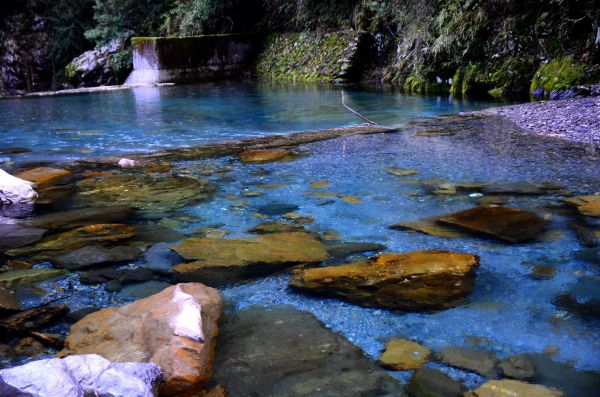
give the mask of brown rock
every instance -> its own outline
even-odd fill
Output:
[[[30,330],[34,330],[50,324],[68,312],[68,308],[63,305],[56,305],[58,306],[53,306],[34,308],[26,310],[3,319],[0,322],[0,335],[17,335]]]
[[[132,226],[121,224],[98,224],[96,225],[91,225],[64,232],[46,239],[33,246],[29,246],[6,251],[7,255],[12,256],[29,255],[41,252],[50,251],[63,251],[74,250],[98,242],[116,241],[129,238],[135,236],[136,232]]]
[[[292,160],[297,157],[297,154],[288,150],[282,149],[275,149],[271,150],[248,150],[240,153],[239,157],[242,162],[249,163],[264,163],[278,161],[287,161]]]
[[[422,367],[426,362],[427,364],[432,350],[415,342],[403,339],[391,339],[387,344],[385,350],[379,359],[380,364],[387,368],[395,370],[412,370]]]
[[[328,258],[327,252],[323,244],[309,234],[300,232],[292,233],[273,233],[250,238],[232,239],[194,238],[188,239],[171,248],[184,258],[194,262],[174,266],[175,273],[181,280],[199,280],[212,285],[238,281],[239,278],[246,278],[261,274],[267,274],[282,268],[298,264],[322,262]]]
[[[32,222],[32,226],[54,230],[57,229],[69,229],[97,223],[116,223],[125,221],[131,217],[133,213],[132,208],[125,206],[118,207],[90,208],[78,209],[61,212],[55,212],[37,217]]]
[[[578,196],[571,198],[565,200],[566,203],[576,207],[580,214],[587,216],[594,217],[600,217],[600,195],[590,195]]]
[[[63,169],[46,167],[37,167],[17,174],[16,177],[32,182],[36,183],[40,187],[46,187],[54,184],[59,181],[63,178],[71,174],[71,172]]]
[[[510,207],[496,206],[481,206],[440,217],[439,221],[443,223],[456,226],[474,232],[498,238],[505,241],[514,243],[528,241],[536,238],[542,233],[545,227],[545,221],[534,213]]]
[[[462,397],[467,390],[465,386],[459,382],[454,380],[444,373],[438,370],[424,367],[416,370],[407,385],[406,390],[410,397]]]
[[[502,380],[493,380],[489,381],[477,389],[472,392],[475,397],[559,397],[564,396],[562,392],[556,389],[547,387],[542,385],[531,384],[519,381],[506,379]]]
[[[536,375],[534,366],[525,354],[511,356],[499,363],[498,367],[501,373],[504,377],[521,380],[533,379]]]
[[[217,332],[217,322],[221,316],[222,299],[217,290],[198,283],[188,283],[170,287],[157,294],[121,307],[104,309],[91,314],[72,326],[61,355],[98,354],[111,361],[118,362],[153,362],[161,368],[166,383],[158,390],[161,395],[173,395],[179,393],[187,395],[200,390],[212,376],[212,369]]]
[[[443,349],[438,353],[439,360],[451,366],[465,370],[472,371],[488,378],[494,378],[498,376],[495,368],[498,361],[496,357],[490,352],[484,350],[468,348],[461,346],[451,346]]]
[[[269,222],[264,222],[257,225],[247,231],[248,233],[257,234],[283,233],[292,232],[301,232],[305,230],[303,226],[297,225],[276,221],[271,221]]]
[[[419,233],[441,237],[446,238],[463,238],[469,235],[468,233],[458,230],[455,228],[438,222],[438,218],[434,217],[435,218],[429,218],[417,221],[412,221],[402,222],[389,226],[389,228],[396,230],[417,232]]]
[[[475,278],[475,271],[479,264],[479,258],[475,255],[434,250],[396,254],[392,253],[376,256],[366,262],[360,262],[346,265],[298,270],[290,282],[290,286],[303,290],[335,296],[368,307],[379,307],[404,310],[418,310],[440,309],[456,306],[462,298],[471,291]]]
[[[0,287],[0,313],[5,312],[17,311],[21,310],[19,302],[15,298],[11,292],[5,289]]]

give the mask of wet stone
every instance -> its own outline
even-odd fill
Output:
[[[34,243],[42,239],[42,238],[46,232],[46,229],[35,227],[13,219],[0,217],[0,251],[21,247]]]
[[[130,207],[124,206],[119,207],[91,208],[78,209],[67,211],[55,212],[37,217],[32,222],[32,226],[54,230],[59,229],[70,229],[84,226],[92,224],[105,223],[119,223],[127,220],[133,215],[133,211]]]
[[[14,176],[32,182],[36,183],[40,187],[45,187],[53,185],[60,182],[71,174],[71,172],[63,169],[47,167],[38,167],[18,173]]]
[[[564,395],[560,390],[549,388],[543,385],[531,384],[515,380],[503,379],[505,380],[493,380],[489,381],[472,392],[475,397],[560,397]]]
[[[515,243],[529,241],[538,237],[544,230],[546,225],[545,221],[534,213],[510,207],[496,206],[481,206],[440,217],[439,221],[445,224],[452,225],[469,231],[494,237],[507,242]]]
[[[100,246],[90,245],[53,258],[52,261],[56,266],[71,270],[76,270],[88,267],[121,262],[131,261],[142,253],[138,248],[129,246],[117,246],[108,248]]]
[[[365,253],[376,253],[384,250],[388,247],[382,244],[363,242],[340,242],[335,241],[331,242],[325,242],[326,249],[329,255],[332,260],[343,260],[354,254]]]
[[[249,150],[242,152],[239,156],[241,162],[248,163],[265,163],[277,161],[289,161],[294,159],[298,157],[298,154],[289,150],[283,149],[275,149],[271,150]]]
[[[525,182],[494,182],[483,186],[483,193],[490,195],[542,195],[546,194],[550,191],[559,189],[561,187],[557,187],[554,189],[548,185],[542,185]]]
[[[279,216],[291,212],[298,210],[299,206],[292,204],[273,202],[266,205],[261,206],[257,208],[257,211],[262,214],[270,216]]]
[[[419,368],[428,362],[431,353],[431,349],[409,340],[393,338],[388,342],[384,351],[380,357],[379,362],[383,367],[394,370],[411,370]]]
[[[508,378],[520,380],[527,380],[535,378],[535,369],[533,365],[526,355],[516,355],[509,357],[498,364],[498,368],[502,376]]]
[[[248,233],[257,234],[282,233],[289,232],[301,232],[305,230],[303,226],[297,225],[281,222],[276,221],[267,222],[261,223],[255,226],[247,231]]]
[[[389,174],[400,177],[408,176],[412,176],[418,174],[418,171],[413,169],[401,169],[397,167],[393,166],[391,167],[385,168],[384,171]]]
[[[429,368],[420,368],[415,371],[409,381],[406,387],[407,394],[411,397],[463,397],[463,395],[468,389],[461,383],[452,379],[441,371]]]
[[[144,267],[156,273],[169,274],[173,272],[173,266],[184,261],[177,253],[170,249],[170,243],[163,242],[154,245],[147,250],[144,254],[144,258],[145,262]]]
[[[366,260],[344,265],[296,270],[289,286],[307,292],[327,295],[343,299],[353,303],[368,307],[376,307],[412,311],[439,310],[459,305],[472,289],[475,279],[475,271],[479,264],[479,258],[475,255],[434,250],[403,253],[385,253]]]
[[[445,225],[439,222],[437,217],[433,217],[418,221],[412,221],[402,222],[389,226],[390,229],[415,232],[445,238],[462,238],[468,236],[468,233],[458,230],[451,226]]]
[[[161,281],[152,280],[140,283],[132,284],[125,287],[120,290],[120,295],[135,299],[141,299],[158,293],[167,288],[171,286],[171,284]]]
[[[7,312],[13,312],[21,310],[20,304],[10,291],[0,287],[0,315]]]
[[[551,265],[539,265],[533,267],[530,275],[533,279],[540,280],[552,280],[555,276],[557,271],[555,267]]]
[[[123,284],[151,280],[154,276],[153,272],[148,269],[140,268],[126,268],[122,269],[106,268],[80,272],[80,281],[85,284],[97,284],[106,282],[112,280],[116,280]]]
[[[574,206],[578,210],[581,215],[593,217],[600,217],[600,194],[591,195],[579,196],[567,199],[564,201],[569,205]]]
[[[441,350],[437,355],[440,361],[450,366],[477,373],[489,379],[495,379],[497,376],[496,365],[499,361],[491,352],[480,349],[475,349],[458,346],[450,346]]]
[[[39,329],[54,322],[66,314],[69,310],[65,305],[56,305],[29,309],[12,315],[1,320],[0,321],[0,335],[19,335],[27,331]]]
[[[312,396],[404,396],[403,386],[365,356],[361,350],[336,333],[325,328],[313,315],[287,307],[253,307],[228,316],[222,324],[218,342],[218,352],[215,363],[214,380],[227,388],[232,396],[285,396],[289,397]]]
[[[20,287],[32,285],[42,281],[50,280],[56,278],[66,276],[67,272],[61,269],[26,269],[22,270],[16,270],[0,273],[0,287],[11,289],[15,289]]]

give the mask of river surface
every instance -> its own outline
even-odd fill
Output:
[[[334,234],[342,241],[358,241],[384,244],[389,252],[441,249],[477,254],[482,258],[475,288],[466,305],[433,313],[405,313],[359,307],[338,300],[313,297],[291,291],[287,286],[289,275],[279,274],[220,289],[238,310],[253,305],[287,304],[310,312],[375,358],[391,336],[415,340],[436,350],[451,345],[478,344],[502,357],[520,353],[540,353],[551,348],[557,361],[571,364],[578,370],[600,371],[600,326],[598,318],[558,304],[556,298],[566,293],[581,292],[579,299],[597,301],[600,262],[597,248],[584,246],[569,225],[574,215],[563,210],[562,197],[569,194],[591,194],[600,190],[600,163],[594,150],[553,139],[527,136],[495,119],[461,118],[414,120],[489,107],[495,103],[459,101],[438,97],[405,96],[391,90],[343,88],[349,105],[382,124],[405,127],[397,133],[347,137],[300,146],[303,156],[293,161],[257,165],[243,164],[231,157],[176,163],[174,169],[212,181],[219,191],[211,201],[186,207],[162,222],[187,235],[201,228],[220,228],[233,237],[246,235],[246,230],[265,220],[280,220],[279,214],[258,220],[257,209],[276,203],[297,206],[296,211],[315,220],[306,228],[321,234]],[[7,162],[58,161],[184,146],[271,134],[361,124],[356,118],[341,107],[341,87],[295,87],[234,83],[148,88],[89,95],[0,101],[1,148],[24,147],[32,150],[31,154],[1,155]],[[429,193],[423,182],[434,180],[451,183],[522,182],[561,185],[561,190],[542,194],[525,195],[506,193],[499,200],[513,207],[534,211],[549,220],[549,229],[537,242],[510,244],[476,237],[451,239],[388,229],[391,224],[446,214],[479,205],[482,195],[465,193],[442,195]],[[132,299],[122,294],[105,292],[102,287],[81,287],[75,275],[68,280],[78,293],[58,299],[76,309],[92,305],[118,304]],[[441,366],[445,371],[473,386],[483,382],[480,377]],[[389,167],[415,170],[414,176],[398,177],[384,171]],[[546,265],[552,276],[533,277],[533,268]],[[438,131],[441,127],[453,133],[422,135],[418,131]],[[319,190],[310,185],[315,181],[325,182]],[[331,193],[326,197],[310,194],[316,191]],[[395,373],[404,381],[409,373]],[[211,169],[227,170],[220,173],[206,173]],[[60,281],[41,285],[60,286]]]

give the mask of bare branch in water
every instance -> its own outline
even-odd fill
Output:
[[[342,105],[348,110],[352,113],[364,120],[368,123],[372,125],[377,125],[379,124],[365,117],[353,109],[348,106],[345,102],[345,97],[343,89],[342,91]]]

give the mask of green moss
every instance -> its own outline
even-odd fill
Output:
[[[543,91],[545,96],[556,90],[565,89],[569,87],[583,82],[585,73],[585,69],[584,65],[577,62],[571,57],[566,57],[557,59],[549,63],[541,66],[536,72],[533,77],[530,88],[531,93],[539,89]]]
[[[462,69],[458,69],[454,74],[452,80],[452,84],[450,90],[450,94],[453,96],[457,97],[461,95],[462,93],[462,89],[463,71]]]

